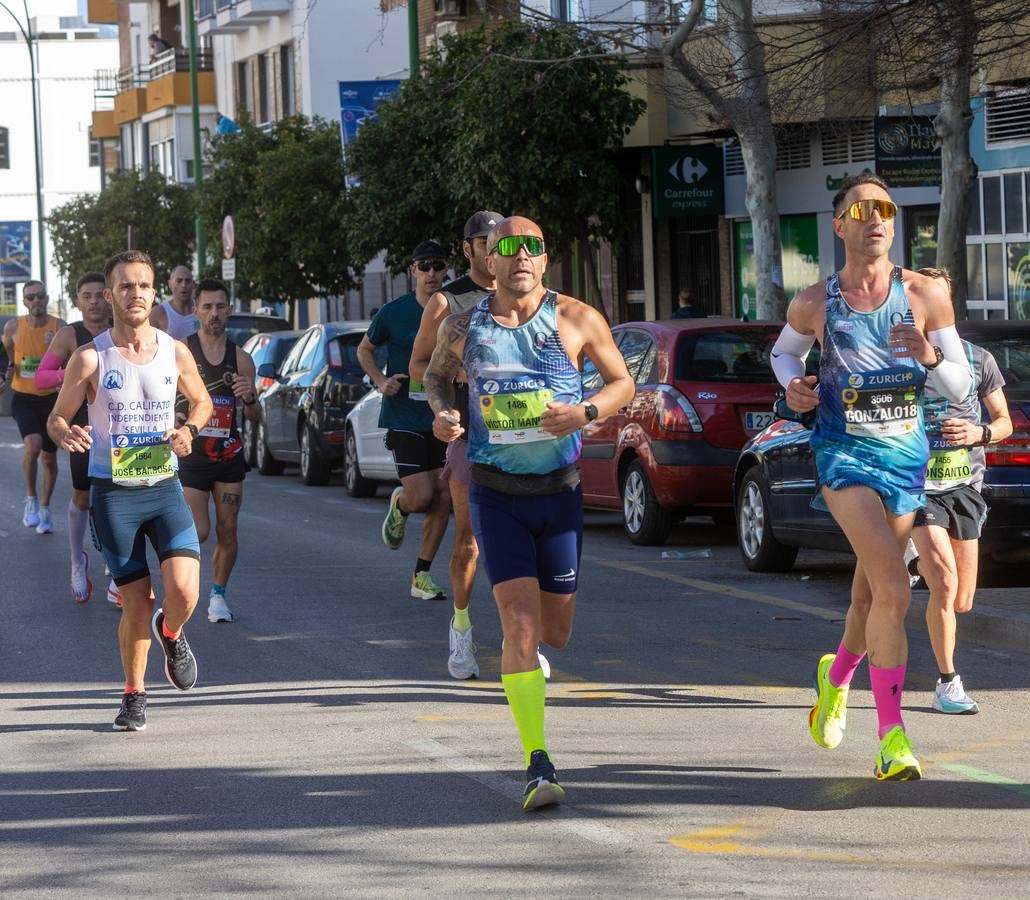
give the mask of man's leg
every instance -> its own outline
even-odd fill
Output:
[[[151,641],[151,621],[153,614],[154,599],[150,576],[145,576],[119,586],[123,602],[118,634],[120,651],[125,682],[125,693],[145,692],[145,674]]]
[[[929,589],[929,596],[926,609],[926,619],[930,641],[941,674],[953,673],[956,622],[955,617],[955,603],[958,586],[958,573],[951,541],[945,527],[933,525],[925,525],[913,529],[912,539],[919,554],[918,568]]]
[[[243,481],[230,482],[216,482],[211,493],[215,500],[216,528],[216,543],[212,559],[213,580],[208,607],[208,621],[213,622],[233,622],[233,616],[225,599],[226,588],[237,558],[238,550],[238,518],[243,496]]]
[[[42,469],[42,474],[40,496],[40,508],[49,508],[58,475],[58,466],[56,453],[42,449],[40,453],[40,461]]]
[[[180,634],[183,626],[191,617],[199,599],[200,579],[200,560],[190,557],[170,557],[161,562],[161,577],[164,594],[163,604],[165,632],[167,636]]]
[[[183,493],[193,518],[199,543],[203,544],[210,534],[209,491],[183,485]]]
[[[428,561],[434,560],[447,528],[451,510],[451,499],[448,484],[440,479],[440,468],[422,473],[429,480],[432,498],[425,510],[422,539],[419,554],[420,559]]]
[[[23,439],[23,454],[22,467],[26,488],[26,498],[35,498],[38,503],[37,486],[38,464],[42,446],[42,438],[40,434],[27,434]]]
[[[421,468],[401,479],[403,494],[402,500],[405,512],[424,512],[422,538],[412,578],[411,595],[415,599],[436,600],[447,599],[444,590],[434,582],[430,574],[431,566],[442,539],[449,514],[449,494],[444,490],[445,496],[441,502],[437,485],[439,472]],[[418,465],[425,465],[424,453],[419,453]],[[398,465],[399,471],[405,470]],[[409,466],[409,471],[415,466]]]
[[[452,476],[449,483],[455,523],[455,536],[449,571],[456,613],[467,614],[476,572],[479,549],[473,529],[469,508],[469,485]]]

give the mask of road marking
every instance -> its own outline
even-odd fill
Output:
[[[129,791],[128,787],[118,788],[89,788],[67,789],[22,789],[0,790],[0,796],[54,796],[115,793]]]
[[[981,782],[1026,795],[1030,795],[1030,784],[1026,784],[1010,778],[973,767],[960,764],[946,763],[939,767]]]

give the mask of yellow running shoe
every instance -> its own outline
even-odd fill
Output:
[[[890,780],[894,781],[917,780],[921,778],[920,764],[914,755],[910,742],[901,726],[894,726],[881,741],[880,751],[874,766],[875,777],[879,780]]]
[[[817,695],[816,703],[809,713],[809,731],[816,744],[825,749],[834,749],[840,744],[844,736],[846,725],[847,701],[849,686],[835,687],[829,680],[828,673],[835,657],[835,654],[825,654],[820,659],[815,673],[814,684]]]

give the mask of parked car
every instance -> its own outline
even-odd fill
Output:
[[[753,571],[787,571],[792,567],[800,547],[850,551],[850,547],[830,514],[810,508],[816,488],[814,461],[809,444],[810,431],[799,422],[780,419],[750,441],[741,451],[733,477],[738,544],[746,566]],[[960,336],[992,352],[1006,380],[1004,389],[1015,431],[1008,440],[989,447],[983,494],[991,508],[980,544],[982,557],[999,562],[1016,562],[1030,559],[1030,322],[1017,321],[959,322]]]
[[[675,523],[686,514],[707,514],[721,524],[733,522],[733,476],[740,447],[774,420],[770,410],[778,388],[768,356],[782,326],[776,323],[750,323],[715,317],[621,324],[612,329],[616,344],[636,382],[636,394],[631,403],[613,415],[584,429],[580,476],[586,506],[622,510],[626,536],[635,544],[662,544]],[[591,395],[603,386],[599,373],[590,364],[584,370],[584,396]]]
[[[382,403],[382,393],[373,389],[358,402],[347,416],[344,457],[344,484],[349,495],[355,497],[373,496],[379,484],[399,481],[393,455],[385,446],[386,429],[379,426],[379,420]]]
[[[242,347],[252,358],[256,369],[263,364],[270,363],[278,370],[282,365],[286,356],[299,339],[306,332],[299,330],[290,330],[255,334]],[[248,465],[256,468],[257,426],[244,416],[242,430],[242,438],[245,459]],[[258,398],[275,382],[274,378],[255,375],[255,391]]]
[[[256,438],[256,459],[258,471],[265,475],[281,474],[285,464],[298,464],[305,484],[325,484],[331,472],[343,462],[346,417],[353,406],[369,389],[357,360],[356,350],[370,323],[363,321],[313,325],[302,335],[278,369],[271,363],[263,363],[256,372],[260,378],[274,378],[274,383],[260,396],[261,415]],[[385,349],[380,351],[385,364]]]
[[[278,316],[258,313],[242,312],[230,313],[226,328],[226,336],[239,346],[243,346],[255,334],[291,330],[292,326],[287,320]]]

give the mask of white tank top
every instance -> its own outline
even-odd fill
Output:
[[[167,332],[171,337],[182,341],[199,330],[199,318],[194,314],[183,315],[178,313],[171,302],[163,302],[162,307],[165,311],[167,319]]]
[[[174,339],[156,328],[157,352],[149,363],[138,365],[127,361],[113,343],[110,329],[93,340],[99,360],[96,397],[88,407],[93,442],[90,454],[89,476],[110,479],[122,486],[148,486],[175,476],[179,461],[162,435],[174,426],[174,410],[178,378]]]

